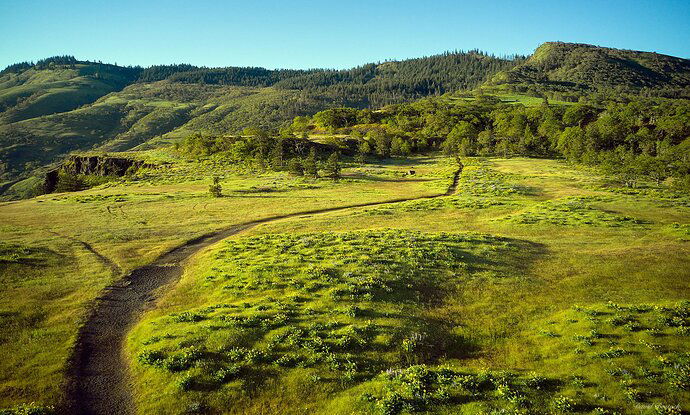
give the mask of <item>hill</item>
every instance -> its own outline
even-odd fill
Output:
[[[71,111],[83,105],[88,104],[109,93],[120,90],[125,86],[136,80],[141,69],[122,67],[114,65],[78,61],[73,56],[47,58],[33,65],[28,63],[13,65],[0,72],[0,123],[6,124],[50,114]]]
[[[542,96],[567,101],[598,95],[614,101],[627,94],[667,97],[690,97],[690,61],[653,53],[612,49],[588,45],[550,42],[543,44],[528,58],[517,56],[500,58],[478,51],[456,52],[414,59],[368,64],[346,70],[274,70],[248,67],[208,68],[182,64],[129,68],[99,63],[79,61],[72,57],[57,57],[37,62],[12,65],[0,73],[0,190],[4,191],[36,170],[59,160],[70,152],[89,150],[116,151],[152,148],[178,141],[196,132],[216,135],[233,134],[251,125],[272,129],[287,126],[293,118],[336,107],[377,108],[461,90],[468,91],[481,87],[483,91],[517,103],[540,102]],[[456,94],[451,99],[464,98]]]
[[[475,88],[490,75],[515,64],[518,60],[494,57],[478,51],[447,53],[442,55],[378,64],[370,64],[348,70],[270,70],[262,68],[205,68],[188,65],[162,65],[144,69],[77,61],[72,57],[53,58],[33,64],[26,63],[9,66],[0,75],[0,159],[0,183],[7,187],[37,168],[52,163],[71,151],[98,149],[107,151],[132,149],[154,138],[157,146],[199,131],[215,134],[234,133],[250,126],[273,128],[283,125],[299,115],[311,115],[325,108],[341,106],[369,107],[402,102],[464,88]]]
[[[630,92],[669,97],[690,97],[690,60],[654,53],[601,47],[585,44],[554,42],[547,42],[538,47],[526,61],[493,76],[488,85],[507,85],[515,92],[540,91],[555,91],[580,95],[614,88],[619,92]]]

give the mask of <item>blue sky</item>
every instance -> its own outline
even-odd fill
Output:
[[[59,54],[71,54],[80,59],[146,66],[154,64],[185,63],[208,66],[261,66],[272,68],[352,67],[363,63],[436,54],[447,50],[476,48],[497,54],[530,53],[542,42],[558,40],[656,52],[690,58],[690,0],[599,0],[547,1],[515,0],[444,1],[372,0],[313,1],[293,0],[275,1],[159,0],[42,0],[0,0],[0,67],[20,61],[37,59]]]

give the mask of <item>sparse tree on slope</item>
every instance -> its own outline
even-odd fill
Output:
[[[340,178],[340,173],[341,169],[339,161],[339,157],[338,152],[333,152],[328,158],[324,166],[325,171],[327,176],[335,179]]]

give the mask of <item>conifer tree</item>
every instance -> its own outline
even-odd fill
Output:
[[[293,157],[295,158],[290,159],[288,163],[288,171],[292,174],[298,176],[303,176],[304,174],[304,169],[302,161],[297,157]]]
[[[304,174],[310,177],[318,177],[318,170],[317,161],[316,150],[313,146],[310,150],[308,157],[304,160],[303,164]]]
[[[339,156],[338,152],[333,152],[328,158],[324,166],[325,171],[327,176],[335,179],[340,178],[340,171],[341,169],[339,161]]]

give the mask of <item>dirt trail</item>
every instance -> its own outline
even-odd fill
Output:
[[[453,182],[445,193],[414,198],[405,198],[306,211],[271,217],[236,225],[226,229],[199,237],[169,251],[149,265],[136,269],[121,280],[107,288],[99,298],[90,316],[80,330],[72,361],[67,392],[67,402],[62,412],[66,414],[91,415],[99,414],[124,415],[135,413],[124,350],[126,335],[146,309],[152,306],[158,289],[179,279],[183,271],[183,261],[202,249],[229,237],[261,224],[294,217],[339,211],[348,209],[449,196],[455,192],[462,169],[462,165],[454,174]]]

